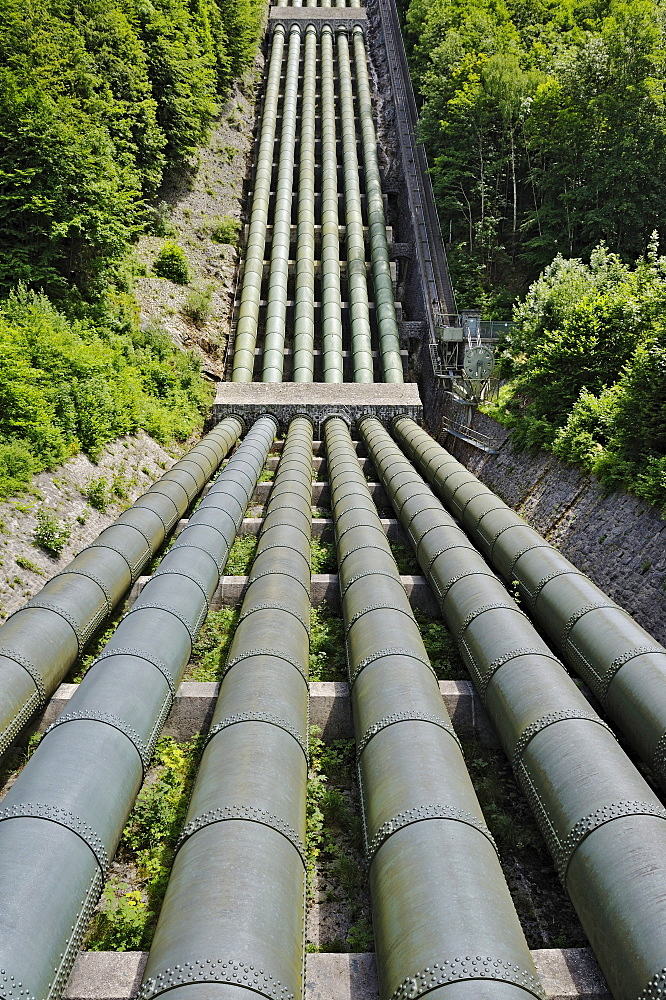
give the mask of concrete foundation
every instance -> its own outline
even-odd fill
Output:
[[[422,406],[417,385],[413,383],[396,384],[374,383],[278,383],[243,383],[221,382],[218,387],[212,410],[212,425],[232,414],[242,417],[248,427],[259,417],[268,413],[275,416],[284,432],[293,416],[308,415],[314,423],[315,433],[321,435],[324,420],[331,415],[340,415],[353,427],[360,416],[373,415],[387,423],[396,415],[405,413],[419,421],[422,416]]]
[[[86,952],[79,955],[62,1000],[131,1000],[137,994],[147,959],[147,953],[139,952],[116,953],[104,952]],[[379,1000],[375,958],[374,954],[350,954],[321,953],[306,955],[305,1000]],[[613,1000],[590,949],[534,950],[532,956],[543,983],[547,1000]]]

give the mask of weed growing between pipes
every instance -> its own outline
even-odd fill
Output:
[[[3,756],[0,765],[0,801],[9,790],[27,763],[39,744],[43,734],[38,732],[33,732],[30,736],[26,745],[12,745]]]
[[[309,676],[311,681],[343,681],[347,679],[346,658],[343,623],[339,614],[330,610],[324,603],[318,608],[311,608],[310,616],[311,624],[309,666]]]
[[[581,947],[588,946],[587,939],[570,902],[557,876],[551,857],[526,801],[516,782],[507,759],[501,750],[484,747],[475,742],[463,741],[465,761],[489,828],[497,844],[503,871],[530,949]]]
[[[440,617],[433,617],[415,608],[414,613],[425,647],[438,680],[469,680],[469,674],[462,661],[453,637]]]
[[[363,833],[355,765],[355,744],[353,740],[338,740],[329,745],[323,743],[318,726],[310,728],[307,812],[307,844],[308,952],[364,952],[374,950],[368,881],[364,858]]]
[[[312,574],[335,574],[337,571],[337,558],[335,544],[331,542],[322,542],[320,539],[313,537],[311,541],[311,568]]]
[[[254,535],[238,535],[231,548],[225,569],[225,574],[229,576],[242,576],[247,575],[255,555],[258,542],[258,537]]]
[[[72,665],[68,673],[64,679],[63,683],[79,683],[112,636],[116,629],[124,612],[124,608],[120,608],[102,631],[97,632],[86,648],[83,654],[78,657]]]
[[[131,813],[104,887],[100,903],[93,917],[84,945],[90,951],[125,951],[149,948],[166,889],[173,860],[174,847],[184,821],[191,789],[202,750],[203,738],[199,735],[190,741],[179,743],[163,736],[158,742],[148,774]]]
[[[421,575],[422,572],[411,547],[400,542],[396,542],[389,539],[389,543],[400,574],[403,575]]]
[[[194,681],[220,681],[228,653],[238,620],[241,609],[225,606],[216,611],[209,612],[205,622],[198,634],[194,645],[189,665],[184,679]]]

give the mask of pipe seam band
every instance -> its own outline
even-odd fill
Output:
[[[267,577],[276,576],[282,576],[288,578],[289,582],[298,583],[303,589],[309,599],[310,591],[309,582],[306,584],[295,576],[289,570],[276,569],[271,570],[266,570],[253,575],[247,579],[247,585],[248,589],[255,582]]]
[[[453,806],[437,803],[415,807],[411,809],[403,811],[381,825],[367,847],[368,864],[370,864],[381,847],[395,832],[408,826],[422,821],[433,820],[450,820],[462,823],[480,832],[489,842],[497,854],[497,846],[486,824],[471,813]]]
[[[100,836],[87,822],[68,810],[51,804],[27,802],[20,802],[13,805],[0,809],[0,822],[17,818],[30,818],[41,819],[53,822],[71,831],[84,841],[94,855],[102,872],[106,873],[111,860]]]
[[[409,531],[414,520],[421,514],[428,511],[433,510],[448,517],[449,516],[437,498],[433,496],[433,503],[419,508],[409,518],[403,526],[405,531]],[[445,523],[440,523],[433,527],[449,527]]]
[[[118,655],[124,655],[133,656],[142,659],[155,667],[163,676],[168,686],[173,700],[176,694],[176,689],[174,681],[167,667],[161,660],[151,657],[144,651],[137,648],[125,647],[118,647],[116,648],[106,649],[101,653],[96,658],[90,669],[96,664],[103,659]]]
[[[489,604],[480,606],[466,616],[458,632],[458,642],[462,641],[464,633],[472,622],[483,613],[492,610],[502,610],[517,613],[523,618],[527,617],[517,606],[499,602]]]
[[[469,504],[470,503],[481,496],[492,495],[491,491],[487,487],[483,487],[478,493],[474,494],[465,501],[462,505],[458,504],[459,510],[459,516],[461,520]]]
[[[377,660],[387,656],[398,655],[407,657],[413,659],[426,666],[436,678],[435,672],[429,659],[422,657],[413,651],[405,648],[395,647],[390,647],[379,650],[375,654],[370,655],[359,661],[350,676],[349,682],[351,688],[364,668]]]
[[[495,511],[500,510],[507,509],[507,505],[503,501],[499,500],[497,506],[489,508],[479,515],[478,516],[473,526],[473,530],[480,530],[480,526],[481,522],[486,515]],[[498,533],[505,529],[500,529]],[[487,492],[491,495],[490,491]]]
[[[437,595],[441,601],[444,601],[453,585],[463,579],[473,576],[480,575],[496,580],[495,574],[487,568],[483,569],[472,569],[459,574],[450,579],[443,589],[440,588],[439,583],[436,579],[430,581]]]
[[[531,723],[524,729],[515,745],[512,757],[512,765],[515,769],[520,765],[522,756],[528,745],[535,736],[544,729],[561,721],[578,720],[592,722],[602,727],[615,739],[615,735],[606,723],[593,713],[571,709],[548,713]]]
[[[164,568],[158,570],[151,575],[153,579],[162,576],[178,576],[188,580],[197,586],[204,598],[207,608],[208,608],[210,601],[206,588],[206,584],[201,580],[195,576],[177,569]]]
[[[113,609],[113,603],[111,593],[104,580],[103,580],[93,572],[76,569],[65,569],[54,576],[51,580],[67,575],[78,575],[90,579],[99,587],[103,594],[107,604],[107,614],[110,614]]]
[[[455,542],[448,545],[444,546],[436,551],[431,558],[426,569],[426,575],[430,574],[434,563],[439,556],[455,548],[460,548],[476,552],[476,550],[468,543]],[[420,544],[420,539],[424,537],[429,531],[435,528],[442,528],[444,525],[435,525],[425,531],[420,537],[419,541],[415,543],[417,551],[417,559],[418,557],[418,548]]]
[[[637,1000],[663,1000],[664,990],[666,990],[666,966],[658,974],[657,972],[637,997]]]
[[[209,731],[203,745],[203,750],[207,747],[213,737],[223,730],[238,723],[249,722],[262,722],[281,729],[290,735],[298,744],[307,760],[308,752],[306,742],[292,725],[279,717],[270,713],[262,712],[245,712],[230,715],[214,725]]]
[[[150,1000],[154,997],[177,986],[192,983],[215,983],[240,986],[266,997],[270,1000],[294,1000],[294,994],[277,979],[260,968],[231,959],[225,960],[221,959],[203,959],[185,963],[158,973],[144,982],[137,996],[137,1000]]]
[[[143,741],[136,730],[120,717],[114,714],[88,710],[64,712],[45,730],[44,737],[61,725],[76,721],[94,721],[110,726],[124,735],[133,745],[140,757],[144,772],[149,764],[151,754],[149,748]]]
[[[414,975],[406,978],[394,992],[389,1000],[411,1000],[443,985],[463,981],[486,979],[509,983],[524,989],[540,1000],[546,1000],[546,995],[538,979],[529,972],[510,962],[488,956],[467,956],[437,963]]]
[[[262,602],[246,610],[239,618],[237,627],[252,614],[258,611],[265,610],[275,610],[284,612],[294,617],[303,626],[307,633],[308,637],[310,636],[310,623],[303,618],[299,613],[292,608],[288,606],[272,602]]]
[[[521,647],[513,650],[497,658],[489,664],[487,670],[483,673],[477,672],[479,683],[482,689],[484,695],[494,675],[501,667],[515,658],[526,655],[535,655],[550,658],[561,667],[562,665],[561,661],[551,653],[547,651],[529,647]]]
[[[105,542],[94,542],[87,548],[106,548],[119,554],[125,562],[130,572],[131,582],[135,582],[147,560],[151,555],[151,551],[149,548],[143,553],[132,563],[125,552],[122,548]],[[130,524],[126,526],[132,527]]]
[[[281,835],[290,842],[299,855],[304,867],[306,867],[306,858],[305,847],[297,832],[283,819],[258,807],[230,805],[216,808],[200,814],[186,824],[176,842],[174,853],[177,853],[186,841],[201,829],[219,822],[238,820],[252,822],[268,827]]]
[[[413,622],[413,616],[410,608],[395,607],[382,602],[372,604],[362,608],[353,615],[345,629],[345,637],[347,638],[352,628],[357,621],[366,614],[370,612],[380,610],[392,611],[408,616]]]
[[[143,603],[139,606],[135,605],[124,615],[122,621],[126,620],[130,615],[143,610],[156,610],[165,612],[172,615],[181,622],[188,632],[192,644],[194,644],[197,633],[207,614],[207,609],[200,609],[196,622],[193,626],[181,612],[170,606],[150,602],[148,603]]]
[[[346,550],[338,561],[338,570],[342,562],[352,553],[366,549],[375,549],[387,554],[391,554],[391,551],[387,541],[386,545],[371,543],[356,545]],[[358,528],[363,527],[363,525],[355,524],[352,528]]]
[[[666,820],[666,810],[661,804],[638,800],[622,800],[599,808],[577,821],[559,847],[556,854],[555,861],[559,876],[565,886],[568,867],[574,853],[586,838],[598,828],[616,819],[634,815],[650,816]]]
[[[516,523],[507,524],[496,530],[492,536],[483,536],[483,530],[480,526],[480,522],[486,514],[501,508],[492,508],[483,514],[475,526],[475,528],[479,530],[480,534],[485,538],[489,545],[489,556],[492,558],[494,547],[501,534],[505,531],[518,526]]]
[[[309,556],[307,555],[301,550],[295,546],[288,544],[278,542],[276,543],[272,543],[265,545],[260,545],[256,553],[255,559],[262,553],[275,548],[286,549],[295,552],[304,558],[310,568],[311,564]]]
[[[232,667],[248,658],[265,655],[277,658],[287,663],[299,672],[307,685],[308,679],[304,666],[296,660],[292,659],[279,650],[270,648],[254,648],[240,654],[227,662],[224,669],[221,680],[223,679]]]
[[[5,657],[14,661],[22,667],[29,675],[36,687],[39,706],[41,707],[46,704],[47,698],[47,693],[44,680],[34,663],[22,654],[5,647],[0,647],[0,657]]]
[[[530,592],[525,583],[519,580],[519,585],[526,595],[531,607],[534,608],[537,600],[543,588],[551,581],[561,576],[574,575],[585,578],[585,575],[573,567],[570,569],[558,570],[551,573],[541,579],[537,584],[533,592]]]
[[[521,557],[528,552],[538,548],[550,548],[551,546],[545,540],[541,540],[525,547],[519,550],[513,557],[510,568],[506,574],[506,577],[511,577],[513,580],[516,564]]]
[[[208,555],[214,562],[220,576],[223,576],[230,549],[229,543],[224,533],[214,528],[212,529],[217,531],[222,537],[227,547],[226,551],[223,556],[217,557],[207,549],[202,546],[180,540],[184,532],[185,528],[179,537],[177,552],[185,548],[192,548]],[[198,525],[202,527],[214,527],[210,525]],[[159,575],[159,571],[153,574],[153,576]],[[190,527],[197,527],[196,523]],[[168,571],[163,571],[163,574]]]
[[[146,535],[145,532],[131,521],[118,519],[114,524],[118,524],[130,527],[137,531],[143,538],[147,545],[151,555],[154,554],[153,540]],[[165,523],[161,516],[151,507],[142,507],[136,508],[133,506],[123,513],[131,513],[134,509],[141,510],[145,510],[155,514],[162,523],[165,529],[165,532],[170,530]],[[63,573],[69,572],[66,568]],[[172,521],[171,526],[174,525]]]
[[[653,646],[638,646],[626,651],[622,654],[614,659],[606,672],[601,679],[602,684],[601,691],[601,700],[605,701],[610,685],[619,669],[632,659],[641,655],[655,653],[662,655],[666,655],[666,649]]]
[[[51,611],[59,616],[68,623],[74,632],[78,644],[79,654],[82,652],[87,642],[107,616],[105,608],[99,608],[93,618],[82,626],[67,610],[54,603],[50,603],[47,599],[35,597],[25,605],[25,609],[32,608]]]
[[[450,721],[442,717],[423,713],[398,712],[386,716],[368,728],[358,743],[357,754],[359,758],[374,736],[383,730],[395,724],[403,722],[425,722],[436,726],[446,731],[455,741],[462,751],[460,742]]]
[[[380,576],[388,578],[395,582],[395,581],[400,582],[400,585],[404,587],[399,577],[395,572],[388,571],[372,570],[372,569],[353,575],[347,582],[343,588],[341,588],[341,596],[343,599],[351,585],[361,579],[371,576]]]
[[[621,610],[617,604],[610,602],[598,602],[580,607],[567,621],[562,632],[559,642],[562,646],[570,642],[569,637],[571,632],[580,619],[589,613],[595,610],[610,609]]]

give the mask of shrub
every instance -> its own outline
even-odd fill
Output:
[[[240,227],[240,223],[236,220],[230,217],[224,217],[217,220],[211,232],[211,239],[216,243],[234,246],[237,246]]]
[[[212,312],[211,301],[214,287],[211,283],[204,285],[194,285],[188,290],[182,310],[183,314],[190,318],[198,326],[203,326],[211,318]]]
[[[42,506],[37,513],[37,523],[33,531],[34,541],[49,554],[55,557],[59,557],[70,538],[71,528],[68,524],[61,522],[51,510]]]
[[[84,495],[92,507],[102,512],[106,510],[111,501],[111,493],[108,482],[105,477],[102,476],[95,479],[90,480],[84,492]]]
[[[189,269],[187,259],[183,250],[176,242],[169,240],[164,243],[153,265],[153,271],[158,276],[172,281],[177,284],[186,285],[189,280]]]

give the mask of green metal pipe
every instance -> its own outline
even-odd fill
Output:
[[[444,1000],[544,997],[496,852],[468,774],[460,748],[383,529],[343,419],[334,417],[326,421],[325,436],[347,647],[360,785],[370,879],[381,1000],[406,1000],[417,995],[440,992]]]
[[[174,1000],[191,997],[193,985],[199,984],[201,998],[228,995],[230,988],[274,1000],[301,1000],[304,990],[305,831],[308,717],[308,669],[310,601],[310,532],[312,477],[312,426],[307,417],[292,420],[282,453],[234,639],[229,654],[219,696],[145,972],[139,1000],[148,1000],[170,990]]]
[[[263,368],[262,381],[267,382],[281,382],[283,377],[289,258],[297,113],[298,102],[301,31],[297,25],[293,25],[290,31],[280,147],[275,209],[273,215],[273,232],[263,357]]]
[[[268,76],[266,86],[252,202],[252,210],[244,266],[244,271],[234,352],[232,382],[252,382],[264,265],[264,258],[275,141],[276,122],[285,38],[285,28],[277,23],[273,32]]]
[[[148,763],[190,657],[195,638],[224,569],[226,559],[274,437],[276,422],[267,416],[256,422],[247,436],[86,675],[66,709],[48,729],[39,746],[3,800],[0,812],[0,979],[5,1000],[55,1000],[63,990]]]
[[[370,383],[374,380],[364,235],[357,148],[355,111],[348,38],[345,29],[340,29],[337,35],[337,45],[340,105],[341,109],[347,254],[347,277],[353,360],[354,382]]]
[[[306,27],[305,42],[304,73],[301,115],[299,180],[295,310],[294,323],[294,357],[292,378],[294,382],[312,382],[314,377],[314,323],[315,215],[316,64],[317,54],[317,28],[311,24]]]
[[[615,1000],[658,998],[666,982],[666,827],[666,810],[597,714],[511,597],[378,421],[369,417],[361,422],[361,434],[396,513],[439,600],[442,611],[529,802]]]
[[[403,417],[394,425],[396,437],[429,481],[436,493],[461,523],[480,550],[508,582],[517,581],[524,609],[554,644],[570,667],[586,682],[630,746],[651,769],[660,786],[666,787],[666,649],[650,636],[626,611],[616,605],[588,578],[411,420]]]
[[[338,195],[334,73],[333,50],[333,34],[330,26],[323,24],[321,34],[321,130],[322,152],[321,158],[322,184],[322,314],[323,376],[324,382],[339,383],[343,381],[342,335]]]
[[[375,311],[377,320],[384,383],[402,383],[404,379],[389,257],[380,173],[377,152],[377,139],[374,126],[371,94],[368,73],[368,60],[363,29],[357,25],[353,31],[354,51],[359,114],[362,133],[365,182],[368,210],[368,220],[374,290]]]
[[[222,422],[87,547],[83,550],[35,596],[0,627],[0,754],[4,753],[23,726],[37,710],[44,706],[88,641],[111,613],[220,464],[240,434],[240,424],[234,417]]]

